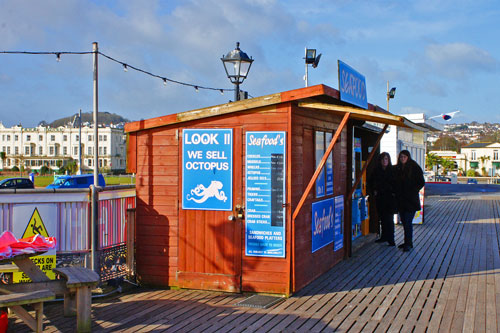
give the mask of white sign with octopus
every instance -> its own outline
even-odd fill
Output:
[[[232,206],[233,144],[233,134],[232,129],[183,129],[183,161],[182,190],[182,208],[190,210],[219,210],[232,211]]]

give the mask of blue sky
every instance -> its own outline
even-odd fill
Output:
[[[337,60],[341,59],[366,77],[368,102],[386,108],[386,84],[397,87],[396,98],[391,100],[390,111],[399,114],[419,112],[432,116],[458,109],[462,111],[450,122],[500,122],[500,104],[499,77],[500,45],[498,41],[500,5],[496,0],[373,1],[353,0],[322,1],[272,0],[201,0],[167,1],[131,0],[97,1],[70,0],[56,1],[0,0],[0,51],[92,51],[92,42],[98,42],[100,51],[120,61],[170,79],[202,86],[229,89],[233,88],[226,76],[220,58],[235,47],[237,41],[241,42],[241,49],[255,59],[247,79],[241,87],[254,97],[304,87],[304,47],[315,48],[323,55],[319,66],[309,70],[309,85],[324,84],[338,89]],[[36,126],[41,120],[50,121],[74,114],[81,108],[85,113],[92,111],[92,55],[62,55],[59,63],[54,55],[20,55],[0,54],[0,119],[6,127],[21,123],[25,127]],[[164,85],[162,80],[131,70],[124,72],[122,66],[99,56],[99,110],[119,114],[131,120],[145,119],[228,102],[233,97],[233,93],[204,90],[173,84]]]

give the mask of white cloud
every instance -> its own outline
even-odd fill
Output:
[[[497,67],[497,60],[492,57],[487,51],[481,49],[465,43],[449,43],[447,44],[429,44],[425,50],[425,56],[434,70],[443,75],[453,79],[464,79],[478,71],[486,72],[495,71]]]

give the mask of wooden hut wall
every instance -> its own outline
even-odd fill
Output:
[[[178,196],[179,176],[178,172],[179,154],[178,130],[174,128],[159,128],[137,132],[136,166],[137,170],[136,179],[137,201],[136,224],[136,242],[137,272],[140,279],[145,284],[162,286],[175,285],[175,276],[178,266],[177,254],[178,234]]]
[[[293,109],[292,124],[292,207],[296,207],[309,182],[312,177],[316,167],[315,162],[315,145],[314,138],[316,130],[334,133],[341,121],[341,117],[318,111],[304,110],[297,107]],[[345,246],[340,250],[333,252],[333,245],[327,246],[312,253],[311,206],[313,202],[320,201],[333,196],[327,196],[317,199],[313,188],[300,213],[295,220],[294,231],[295,236],[294,255],[295,278],[294,291],[299,290],[328,270],[343,258]],[[344,129],[333,151],[334,183],[334,196],[345,195],[346,187],[347,130]]]
[[[179,125],[166,126],[137,132],[136,146],[137,198],[137,272],[142,282],[151,285],[209,289],[236,290],[225,287],[225,283],[239,283],[242,291],[250,291],[289,294],[290,288],[290,210],[287,211],[286,258],[245,257],[244,223],[229,221],[228,217],[232,212],[202,211],[184,210],[180,209],[182,158],[182,129],[187,128],[233,128],[235,151],[234,159],[233,192],[236,197],[232,205],[245,204],[245,131],[288,131],[290,104],[285,104],[279,107],[274,106],[217,117],[195,120]],[[239,281],[224,281],[224,275],[239,271]],[[235,229],[227,228],[229,223],[240,223],[240,227]],[[287,156],[287,169],[290,170],[291,156]],[[288,203],[291,195],[287,189]],[[178,246],[182,241],[186,246]]]

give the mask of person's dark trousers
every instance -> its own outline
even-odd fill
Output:
[[[381,219],[381,225],[382,229],[381,238],[382,239],[386,241],[391,245],[394,245],[394,214],[382,214]]]
[[[416,212],[414,211],[402,211],[404,212],[399,212],[400,218],[404,228],[404,244],[407,246],[413,247],[413,226],[412,222]]]

